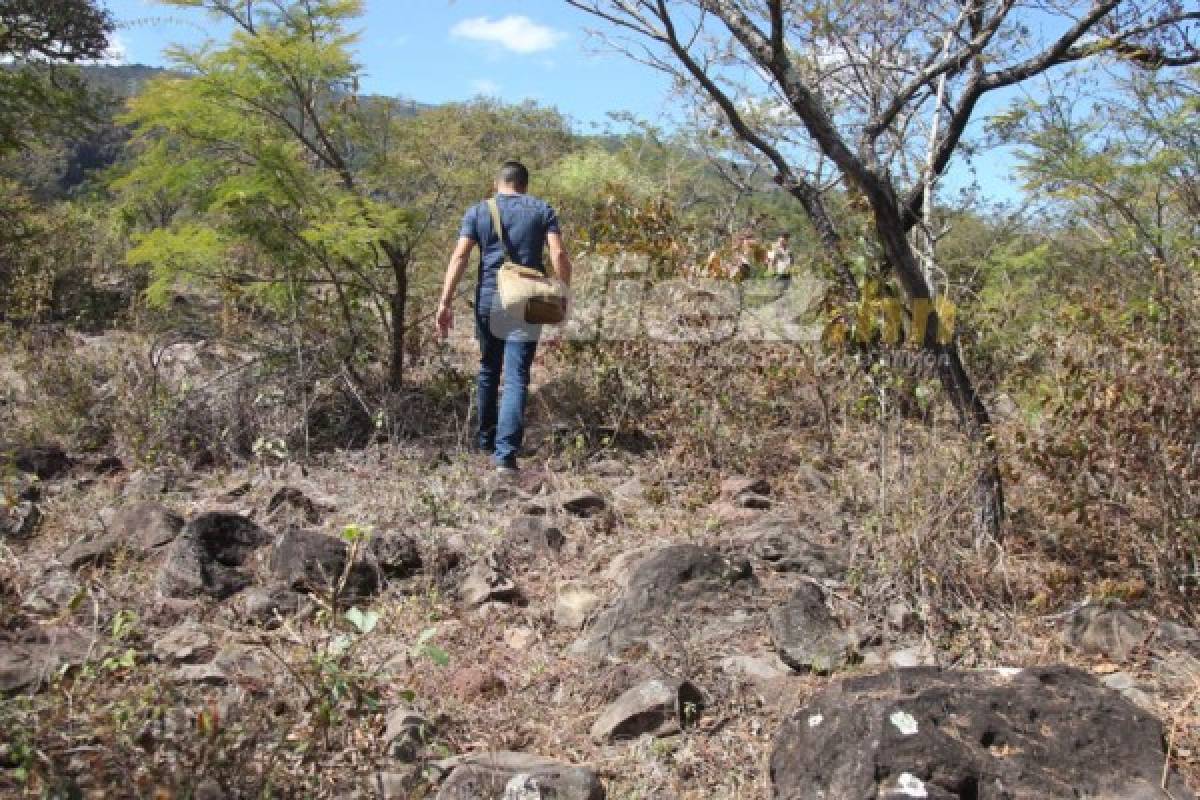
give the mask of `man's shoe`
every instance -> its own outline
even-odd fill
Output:
[[[502,462],[496,464],[496,470],[497,474],[508,476],[515,476],[519,471],[515,462]]]

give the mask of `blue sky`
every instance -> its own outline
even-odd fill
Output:
[[[651,121],[659,121],[670,84],[664,76],[596,46],[584,31],[585,16],[559,2],[532,0],[367,0],[358,54],[366,73],[362,91],[435,103],[467,99],[480,94],[494,95],[510,103],[530,98],[568,114],[585,133],[591,125],[606,123],[608,111],[630,111]],[[164,66],[163,47],[169,43],[193,44],[220,30],[205,13],[164,6],[147,0],[103,0],[122,26],[117,33],[125,62]]]
[[[581,133],[605,128],[609,112],[628,111],[651,123],[671,127],[672,111],[668,79],[662,74],[601,47],[585,30],[597,21],[557,0],[367,0],[357,54],[366,74],[361,89],[367,93],[404,97],[434,104],[467,99],[484,93],[513,103],[528,99],[559,109],[573,120]],[[208,38],[222,36],[225,30],[204,12],[165,6],[151,0],[102,0],[118,21],[116,53],[125,62],[166,66],[162,51],[169,43],[196,44]],[[1013,200],[1017,191],[1007,177],[1011,159],[997,154],[976,159],[977,179],[991,199]],[[958,161],[943,181],[942,191],[953,192],[973,179]]]

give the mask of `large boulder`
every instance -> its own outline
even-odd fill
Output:
[[[75,542],[59,556],[59,561],[73,570],[87,564],[107,563],[117,551],[124,550],[139,554],[151,554],[173,541],[184,525],[182,518],[158,504],[150,502],[132,504],[112,513],[105,532],[93,538]]]
[[[270,569],[276,578],[293,589],[314,593],[326,593],[336,588],[344,573],[346,579],[341,591],[344,596],[361,597],[373,594],[379,587],[379,571],[367,552],[361,553],[347,571],[347,561],[350,556],[350,547],[343,539],[318,532],[299,528],[289,528],[276,542],[271,554]]]
[[[660,548],[637,562],[627,578],[618,580],[624,587],[611,604],[595,616],[582,635],[570,648],[575,655],[602,658],[620,653],[632,645],[644,643],[662,648],[702,627],[709,633],[720,635],[724,621],[715,618],[722,614],[736,613],[742,603],[757,587],[748,563],[729,559],[717,550],[692,544],[675,544]],[[733,629],[725,625],[724,635],[732,635]]]
[[[250,575],[242,569],[252,552],[268,543],[269,535],[246,517],[232,512],[207,512],[194,517],[171,544],[159,572],[158,589],[164,596],[189,599],[201,594],[222,599],[250,586]]]
[[[606,793],[597,775],[589,769],[530,754],[500,751],[471,754],[435,763],[436,768],[451,771],[436,796],[436,800],[577,800],[604,800]]]
[[[855,641],[833,616],[827,606],[822,590],[811,582],[799,586],[784,604],[771,608],[768,615],[772,639],[782,660],[793,669],[804,672],[829,673],[846,665],[854,655]]]
[[[653,679],[628,689],[607,707],[595,721],[591,729],[592,739],[601,744],[636,738],[644,734],[662,736],[678,733],[685,727],[696,723],[704,706],[703,694],[689,681],[674,679]]]
[[[936,668],[902,669],[871,676],[847,679],[826,689],[786,720],[775,740],[769,767],[774,800],[857,800],[861,798],[928,798],[932,800],[1047,800],[1075,798],[1159,800],[1193,798],[1178,777],[1164,771],[1163,729],[1159,721],[1081,671],[1060,666],[1022,670],[943,671]],[[1165,773],[1172,796],[1158,788]]]

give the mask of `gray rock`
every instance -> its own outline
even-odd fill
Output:
[[[58,556],[58,560],[70,569],[76,569],[89,564],[101,564],[109,561],[114,554],[121,549],[123,542],[122,538],[112,533],[104,533],[92,539],[74,543]]]
[[[741,677],[757,685],[764,685],[776,680],[790,676],[792,672],[776,654],[760,656],[748,655],[743,654],[727,657],[721,661],[721,666],[724,671]]]
[[[732,502],[746,495],[764,496],[769,495],[771,491],[769,483],[765,479],[736,476],[724,479],[720,484],[719,491],[721,499]]]
[[[515,518],[510,522],[504,535],[506,547],[510,550],[537,557],[556,556],[560,553],[565,542],[565,538],[561,530],[548,521],[545,517],[530,515],[523,515]]]
[[[933,668],[906,669],[844,680],[826,689],[786,720],[775,738],[769,771],[775,800],[810,800],[814,798],[925,798],[945,800],[968,797],[1061,799],[1085,797],[1159,800],[1193,798],[1178,776],[1165,772],[1162,723],[1080,671],[1062,666],[1011,671],[945,671]],[[1171,796],[1157,787],[1166,773]]]
[[[382,532],[371,539],[370,550],[383,577],[387,580],[403,580],[411,577],[422,569],[423,562],[417,542],[413,536],[398,532]]]
[[[766,562],[772,570],[786,572],[798,572],[810,578],[840,580],[844,578],[847,569],[841,552],[835,548],[819,542],[810,524],[793,516],[772,514],[763,517],[746,527],[739,537],[739,541],[746,542],[751,555]]]
[[[45,687],[66,667],[75,666],[83,663],[92,647],[92,638],[74,629],[50,628],[27,631],[16,640],[0,646],[0,696],[22,691],[37,691]],[[99,658],[103,652],[97,651],[93,655]]]
[[[627,578],[617,578],[623,588],[613,603],[597,614],[571,649],[572,654],[600,658],[618,654],[633,644],[646,643],[661,648],[677,647],[680,640],[700,630],[716,631],[712,626],[716,615],[733,613],[758,588],[748,563],[729,559],[716,550],[691,544],[676,544],[659,548],[636,563]]]
[[[561,627],[577,630],[583,627],[590,615],[601,603],[600,597],[591,591],[573,584],[568,584],[561,587],[555,601],[554,614],[555,623]]]
[[[493,554],[477,560],[459,587],[460,598],[467,607],[474,608],[491,601],[512,602],[520,598],[519,589]]]
[[[1155,629],[1155,621],[1134,614],[1122,608],[1108,608],[1101,606],[1089,606],[1078,610],[1070,619],[1066,637],[1068,643],[1085,653],[1097,655],[1105,655],[1116,661],[1126,661],[1137,648],[1148,643]]]
[[[589,769],[530,754],[500,751],[479,753],[438,762],[433,766],[450,773],[436,796],[436,800],[506,800],[505,793],[511,786],[527,787],[530,779],[535,783],[543,800],[604,800],[606,793],[597,775]]]
[[[169,547],[158,577],[159,591],[166,597],[191,599],[200,593],[222,599],[250,586],[251,578],[241,568],[254,550],[268,543],[268,534],[247,518],[230,512],[206,512],[192,519]]]
[[[768,617],[773,642],[783,661],[794,670],[825,674],[841,668],[850,662],[855,646],[854,639],[845,632],[826,606],[823,592],[815,584],[805,583],[796,590],[785,604],[769,610]]]
[[[38,506],[30,501],[23,501],[7,507],[0,507],[0,538],[24,539],[32,536],[36,530],[42,519],[42,514]]]
[[[131,549],[136,549],[146,553],[151,553],[169,544],[178,536],[184,525],[183,518],[156,502],[142,502],[128,505],[116,511],[107,527],[110,532],[128,544]]]
[[[279,489],[273,494],[268,503],[267,516],[273,525],[280,527],[315,525],[321,522],[323,514],[334,509],[331,505],[315,501],[298,488],[287,486]]]
[[[414,782],[410,774],[402,772],[381,771],[376,774],[372,781],[372,787],[376,797],[380,800],[409,800],[414,796],[415,790]]]
[[[917,616],[906,603],[898,601],[889,604],[886,610],[885,618],[889,629],[893,632],[905,633],[914,629],[917,622]]]
[[[274,627],[279,624],[282,617],[297,613],[301,607],[302,595],[286,586],[276,586],[267,587],[252,587],[239,594],[237,600],[237,611],[246,620],[265,627]]]
[[[33,613],[44,614],[56,613],[66,608],[69,604],[82,590],[82,586],[69,571],[59,568],[48,570],[37,586],[26,595],[22,602],[22,609]]]
[[[229,676],[220,667],[212,663],[204,664],[188,664],[177,667],[169,673],[169,679],[174,683],[184,685],[224,686],[229,684]]]
[[[559,506],[565,511],[570,514],[583,517],[589,517],[601,513],[607,508],[607,504],[603,497],[590,490],[583,489],[561,493],[556,499]]]
[[[436,732],[432,723],[423,716],[408,708],[402,707],[391,710],[386,717],[386,727],[383,739],[384,746],[391,757],[403,762],[408,763],[416,761],[421,751],[433,741]]]
[[[41,480],[52,480],[60,477],[70,470],[72,461],[63,448],[56,445],[37,445],[25,446],[0,443],[0,472],[6,471],[3,467],[11,467],[18,471],[35,475]]]
[[[202,659],[209,654],[212,646],[212,639],[202,628],[193,623],[185,623],[170,630],[155,640],[152,651],[158,660],[172,664],[193,663]]]
[[[769,498],[761,495],[749,493],[743,493],[736,498],[733,502],[734,506],[741,509],[766,510],[772,508],[772,503]]]
[[[592,740],[601,744],[639,737],[644,734],[663,736],[676,733],[697,721],[704,704],[703,694],[690,682],[676,679],[654,679],[640,684],[623,693],[600,714],[590,730]]]
[[[347,571],[347,561],[350,555],[349,545],[343,539],[317,532],[298,528],[289,528],[276,542],[271,552],[270,569],[274,577],[284,585],[296,590],[313,593],[329,593],[337,587],[345,574],[342,595],[348,597],[367,597],[379,589],[379,571],[369,553],[362,553]]]
[[[891,667],[902,668],[924,666],[936,666],[936,658],[924,647],[919,645],[893,650],[887,654],[887,662]]]

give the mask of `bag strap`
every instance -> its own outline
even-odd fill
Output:
[[[509,247],[501,219],[498,204],[495,197],[490,197],[487,201],[488,208],[490,213],[493,229],[499,237],[501,243],[508,261],[514,265],[519,263]]]

